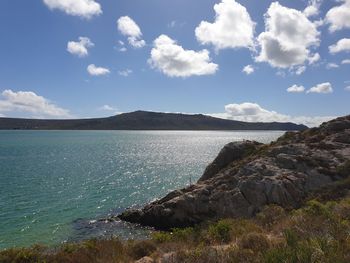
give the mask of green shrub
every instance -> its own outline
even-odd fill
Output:
[[[157,243],[163,243],[170,242],[172,238],[172,237],[171,233],[167,232],[155,232],[151,234],[151,240],[152,240]]]
[[[172,235],[172,239],[176,241],[185,242],[195,242],[199,237],[199,231],[196,231],[196,229],[191,227],[187,227],[189,228],[182,228],[184,229],[177,228],[173,229]]]
[[[310,200],[312,201],[308,201],[306,206],[304,210],[305,211],[311,215],[316,216],[332,217],[331,216],[331,212],[329,208],[325,205],[315,200]]]
[[[227,220],[221,220],[215,224],[211,225],[208,230],[208,232],[210,239],[215,241],[220,242],[227,243],[231,241],[231,234],[230,232],[232,228],[232,224]]]
[[[0,262],[3,263],[39,263],[44,261],[41,258],[41,249],[38,249],[38,247],[35,247],[31,248],[22,248],[14,249],[14,248],[2,251],[0,254]]]
[[[293,231],[289,229],[287,229],[284,231],[284,235],[286,242],[287,246],[288,246],[293,249],[296,249],[298,244],[298,238],[297,234]]]

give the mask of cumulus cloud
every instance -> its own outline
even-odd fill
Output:
[[[211,62],[209,55],[209,51],[205,50],[200,51],[186,50],[181,46],[176,43],[176,41],[165,35],[160,35],[154,42],[154,46],[151,52],[151,56],[148,61],[151,66],[152,67],[159,70],[168,76],[173,77],[187,77],[195,75],[207,75],[214,74],[218,69],[218,65]]]
[[[344,51],[347,52],[349,52],[350,50],[350,38],[344,38],[340,40],[335,44],[330,46],[329,45],[329,50],[331,54],[333,54]]]
[[[21,91],[15,92],[11,90],[5,90],[1,93],[0,104],[0,114],[3,114],[7,112],[17,112],[21,113],[30,114],[31,117],[35,117],[39,118],[43,117],[54,118],[67,118],[71,117],[71,116],[68,110],[59,107],[47,99],[34,93],[30,91]]]
[[[69,15],[77,16],[88,19],[92,18],[93,16],[97,16],[101,14],[102,14],[102,12],[101,5],[94,0],[43,0],[43,1],[51,10],[56,9],[60,10],[64,12]]]
[[[211,23],[203,20],[195,30],[195,33],[198,41],[202,44],[211,44],[218,50],[228,48],[237,48],[246,47],[251,48],[255,45],[253,40],[255,24],[252,20],[246,8],[234,0],[222,0],[222,2],[213,6],[216,14],[215,21]]]
[[[337,6],[332,8],[327,12],[326,17],[325,19],[326,23],[330,24],[329,31],[332,32],[347,28],[350,28],[350,0],[340,0],[337,2],[342,2],[341,6]]]
[[[341,64],[350,64],[350,59],[344,59],[346,60],[342,60]]]
[[[332,69],[339,68],[339,65],[335,63],[328,63],[326,66],[327,69]]]
[[[322,2],[322,0],[309,0],[308,6],[304,9],[303,13],[308,17],[310,17],[318,15],[320,11],[320,6]]]
[[[259,62],[268,62],[271,66],[281,68],[288,68],[294,66],[303,64],[307,61],[314,61],[319,59],[319,55],[312,54],[310,50],[311,47],[319,45],[319,34],[316,24],[310,21],[305,14],[300,11],[282,6],[277,2],[273,2],[265,15],[265,32],[261,33],[257,38],[261,48],[259,56],[255,58]]]
[[[333,93],[333,89],[331,83],[327,82],[326,83],[322,83],[315,86],[311,88],[306,92],[308,93],[319,93],[326,94]]]
[[[127,16],[123,16],[118,19],[117,24],[119,32],[128,38],[128,41],[131,46],[135,48],[140,48],[144,47],[146,43],[142,38],[142,33],[140,28],[136,23],[134,20]]]
[[[299,124],[303,124],[312,127],[317,126],[324,122],[335,118],[335,116],[317,116],[313,117],[301,116],[292,116],[265,109],[256,103],[245,102],[240,104],[229,104],[225,106],[225,113],[207,114],[214,117],[226,119],[241,121],[250,122],[291,122]]]
[[[292,93],[303,93],[305,90],[304,86],[302,86],[294,85],[290,87],[287,89],[287,92]]]
[[[79,41],[75,42],[76,41],[69,41],[67,45],[67,51],[70,53],[79,57],[84,57],[88,56],[88,48],[90,48],[94,46],[94,42],[93,44],[90,39],[86,37],[79,37]]]
[[[252,74],[252,72],[253,74],[255,70],[253,66],[252,65],[249,65],[245,66],[242,70],[242,72],[246,73],[248,75]]]
[[[319,54],[320,53],[314,53],[316,54],[312,54],[309,58],[308,56],[308,60],[309,64],[313,64],[319,61],[321,58]]]
[[[94,64],[90,64],[87,68],[88,73],[93,76],[99,76],[106,75],[110,73],[110,70],[106,68],[100,67],[95,66]]]
[[[131,73],[132,74],[133,71],[129,69],[124,70],[118,71],[118,74],[124,77],[128,77]]]
[[[301,67],[297,67],[295,71],[296,76],[297,75],[300,75],[304,73],[306,69],[306,66],[299,66]]]

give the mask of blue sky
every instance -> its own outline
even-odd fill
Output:
[[[0,6],[0,115],[8,117],[73,118],[112,116],[118,112],[128,112],[140,109],[167,112],[202,113],[224,118],[249,121],[292,121],[312,126],[333,117],[349,114],[350,84],[350,1],[297,0],[293,1],[214,0],[150,0],[146,1],[132,0],[31,0],[2,0]]]

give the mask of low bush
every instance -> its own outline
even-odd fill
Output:
[[[226,220],[221,220],[215,224],[211,225],[208,230],[208,235],[210,240],[215,242],[226,243],[230,242],[231,240],[231,231],[233,227],[231,223],[233,222]]]
[[[240,249],[249,249],[255,252],[264,252],[269,249],[270,245],[270,243],[268,239],[265,234],[253,232],[246,235],[245,235],[239,240],[238,245]]]

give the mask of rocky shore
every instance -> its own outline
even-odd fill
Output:
[[[222,218],[247,218],[252,217],[266,205],[274,204],[287,208],[298,208],[309,193],[333,182],[343,179],[349,175],[350,165],[350,116],[346,116],[324,123],[318,128],[314,128],[299,132],[288,132],[276,141],[266,145],[251,141],[230,143],[225,146],[216,158],[206,169],[204,173],[197,183],[186,188],[172,192],[163,198],[147,205],[141,210],[128,210],[118,216],[122,220],[143,225],[152,226],[158,229],[166,229],[189,226],[209,220],[214,220]]]

